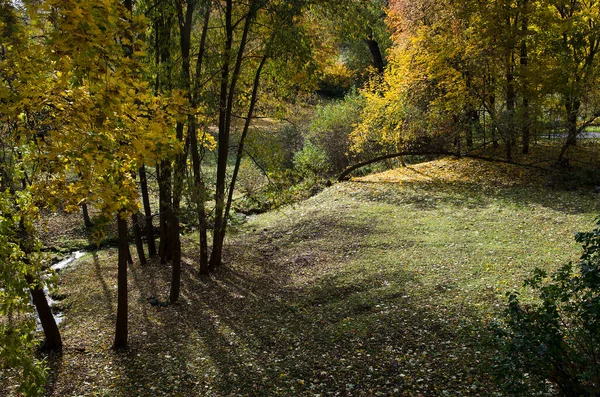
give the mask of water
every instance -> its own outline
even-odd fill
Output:
[[[76,251],[72,253],[68,256],[68,257],[51,266],[51,268],[58,272],[63,270],[70,265],[71,265],[78,259],[85,255],[85,251]]]
[[[61,272],[67,268],[71,267],[76,264],[76,260],[80,258],[85,255],[85,251],[75,251],[70,254],[64,259],[51,266],[57,273]],[[58,303],[55,300],[51,298],[47,285],[44,289],[44,293],[51,309]],[[55,320],[57,325],[63,321],[64,317],[64,313],[53,310],[53,316]],[[36,319],[36,327],[37,331],[43,331],[39,317],[35,309]]]

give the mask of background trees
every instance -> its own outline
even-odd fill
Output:
[[[482,144],[503,142],[506,159],[512,159],[515,146],[519,142],[522,153],[527,153],[532,140],[537,139],[549,118],[561,118],[564,144],[558,160],[562,160],[565,152],[584,128],[598,117],[596,101],[596,84],[591,83],[598,75],[596,24],[599,15],[596,2],[547,2],[526,0],[512,1],[501,0],[484,3],[472,2],[391,2],[389,23],[394,30],[395,46],[392,51],[392,63],[381,84],[375,84],[365,94],[369,98],[361,123],[354,134],[357,151],[365,141],[377,140],[384,144],[402,141],[401,137],[414,142],[418,141],[415,135],[444,136],[446,141],[463,150]],[[484,127],[481,122],[482,117],[488,121]],[[580,113],[584,101],[586,110]]]

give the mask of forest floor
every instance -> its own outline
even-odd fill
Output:
[[[60,326],[65,346],[63,355],[46,357],[50,373],[47,396],[175,396],[306,395],[489,396],[501,394],[490,370],[496,353],[490,341],[489,325],[501,318],[508,291],[523,291],[522,283],[535,267],[552,269],[579,256],[580,251],[573,239],[574,232],[590,230],[600,209],[599,195],[588,189],[558,190],[539,170],[468,159],[458,160],[447,158],[338,183],[304,202],[254,217],[235,228],[226,241],[225,265],[209,276],[197,276],[197,235],[184,236],[184,270],[181,299],[176,305],[151,305],[167,300],[171,267],[153,262],[141,267],[137,262],[129,268],[130,348],[122,353],[112,351],[116,304],[116,249],[106,249],[86,254],[75,267],[62,273],[58,287],[66,317]]]

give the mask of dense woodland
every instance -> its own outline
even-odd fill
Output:
[[[0,381],[16,395],[53,395],[48,380],[58,378],[52,361],[72,344],[62,333],[45,296],[60,284],[51,266],[58,253],[74,248],[46,236],[62,234],[52,221],[76,215],[89,251],[109,253],[105,260],[113,269],[115,289],[110,354],[129,354],[133,268],[150,278],[150,267],[168,273],[164,296],[152,297],[150,306],[170,310],[190,302],[189,291],[226,275],[235,260],[265,249],[265,259],[286,246],[243,245],[268,231],[258,226],[242,226],[254,216],[292,209],[311,196],[334,204],[342,193],[367,201],[400,195],[410,201],[417,193],[384,189],[369,199],[360,184],[405,184],[390,172],[428,172],[441,166],[439,191],[419,190],[423,197],[441,197],[454,182],[468,191],[457,212],[472,205],[472,197],[493,202],[492,184],[511,187],[536,181],[541,189],[575,190],[581,210],[564,209],[569,215],[597,212],[596,200],[584,198],[600,189],[598,140],[600,131],[600,1],[567,0],[417,0],[102,0],[0,0],[0,331]],[[500,374],[472,391],[474,395],[548,395],[597,396],[600,389],[600,310],[598,229],[576,235],[584,250],[580,266],[550,267],[535,272],[520,291],[540,291],[535,299],[513,293],[496,305],[505,311],[487,331],[506,343],[491,348],[498,361],[485,363]],[[434,388],[410,389],[401,368],[386,367],[383,383],[368,389],[356,389],[355,379],[319,392],[323,394],[390,395],[450,395],[457,380],[444,379],[450,391]],[[298,378],[289,391],[269,384],[217,391],[213,395],[319,395]],[[567,234],[591,228],[569,217]],[[524,269],[533,270],[543,258],[528,255]],[[198,395],[191,385],[188,390],[168,391],[164,395]],[[387,241],[368,258],[385,258]],[[467,166],[474,167],[453,179],[446,176]],[[427,198],[415,201],[415,213],[423,209]],[[365,176],[388,170],[381,179]],[[322,228],[331,232],[331,222],[323,220]],[[394,299],[406,299],[407,293],[393,293]],[[433,168],[414,168],[430,160]],[[36,332],[35,308],[42,330]],[[310,242],[317,231],[299,239]],[[574,257],[557,254],[563,263]],[[544,223],[555,215],[539,215]],[[519,286],[528,275],[518,274]]]

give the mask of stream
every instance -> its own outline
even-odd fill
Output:
[[[56,271],[58,275],[66,269],[73,267],[78,262],[75,262],[87,253],[84,251],[73,251],[65,258],[51,266],[52,269]],[[56,310],[56,306],[59,300],[54,300],[50,295],[47,285],[44,289],[44,293],[49,305],[52,310],[53,316],[55,320],[57,325],[63,321],[64,317],[64,313],[60,311]],[[37,331],[43,331],[39,317],[35,309],[36,317],[36,327]]]

